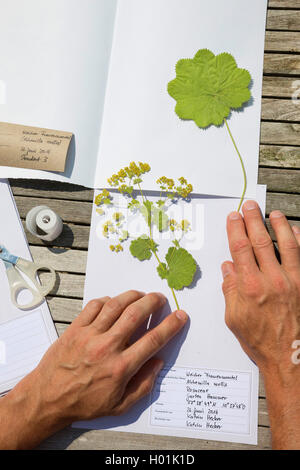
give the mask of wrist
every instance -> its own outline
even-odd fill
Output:
[[[11,449],[28,449],[36,447],[41,442],[52,434],[69,424],[65,422],[58,412],[44,403],[42,390],[40,388],[36,370],[26,377],[12,390],[4,397],[0,401],[0,423],[3,417],[4,423],[5,435],[0,434],[0,448]]]
[[[299,398],[300,378],[300,366],[298,366],[282,368],[277,366],[270,367],[266,370],[261,370],[264,380],[265,388],[272,435],[272,445],[274,449],[300,449],[300,402]]]

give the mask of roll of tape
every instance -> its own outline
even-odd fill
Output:
[[[52,241],[59,237],[62,232],[63,228],[63,223],[61,218],[53,211],[49,207],[45,206],[39,206],[34,208],[27,214],[26,221],[26,226],[29,232],[40,239],[47,241]]]

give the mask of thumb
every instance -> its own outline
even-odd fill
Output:
[[[222,270],[223,279],[223,283],[222,287],[227,309],[230,309],[230,305],[231,306],[236,294],[237,283],[236,280],[236,274],[234,268],[234,264],[229,261],[225,261],[227,262],[223,263],[221,268]]]

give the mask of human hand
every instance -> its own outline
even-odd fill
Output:
[[[181,311],[174,312],[168,316],[156,327],[149,331],[140,339],[129,346],[130,339],[136,331],[151,315],[165,305],[166,299],[162,294],[152,293],[147,295],[134,291],[129,291],[112,299],[108,297],[91,301],[68,329],[49,349],[35,370],[19,383],[10,394],[10,404],[14,403],[16,412],[17,403],[24,401],[22,409],[30,418],[31,428],[35,424],[30,440],[22,443],[21,447],[31,447],[49,435],[76,420],[84,420],[102,416],[118,415],[124,413],[134,404],[151,391],[157,375],[163,366],[162,360],[152,357],[182,329],[188,318],[187,314]]]
[[[227,225],[229,244],[233,262],[228,261],[221,265],[224,279],[223,288],[226,304],[225,322],[238,339],[242,347],[248,355],[259,367],[264,379],[272,433],[273,449],[300,449],[300,402],[299,398],[300,378],[300,366],[292,357],[294,353],[293,343],[300,340],[300,232],[297,227],[291,228],[287,220],[281,212],[275,211],[270,214],[270,220],[277,238],[281,262],[277,259],[271,239],[264,225],[258,204],[248,200],[243,207],[244,220],[238,212],[229,215]]]
[[[225,318],[227,325],[238,338],[243,348],[250,357],[260,368],[263,373],[271,367],[280,368],[283,376],[287,377],[289,372],[294,367],[291,359],[293,342],[300,338],[300,234],[291,229],[287,220],[281,212],[275,211],[270,214],[270,220],[278,241],[281,263],[277,259],[272,241],[264,225],[259,206],[254,201],[249,201],[244,204],[243,209],[244,221],[241,215],[235,212],[229,215],[227,226],[229,244],[233,262],[225,262],[222,267],[224,279],[223,287],[226,303],[226,311]]]

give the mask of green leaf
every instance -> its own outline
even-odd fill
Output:
[[[193,281],[197,268],[196,262],[191,254],[186,250],[182,248],[171,247],[168,251],[166,256],[167,266],[165,263],[161,263],[157,269],[158,273],[162,279],[166,279],[170,288],[174,288],[176,290],[180,290],[184,288],[189,286]]]
[[[176,66],[176,78],[168,84],[168,92],[177,102],[175,110],[176,114],[182,119],[189,120],[194,120],[199,127],[205,128],[211,125],[219,126],[223,123],[225,118],[229,116],[231,109],[237,109],[250,100],[251,96],[249,88],[251,81],[251,74],[246,70],[238,68],[235,60],[233,56],[227,53],[223,53],[216,56],[206,48],[198,51],[193,59],[183,59],[178,62]]]
[[[144,235],[133,241],[132,242],[130,246],[130,251],[132,255],[142,261],[151,259],[153,250],[156,250],[156,246],[153,245],[154,242],[148,237]]]

